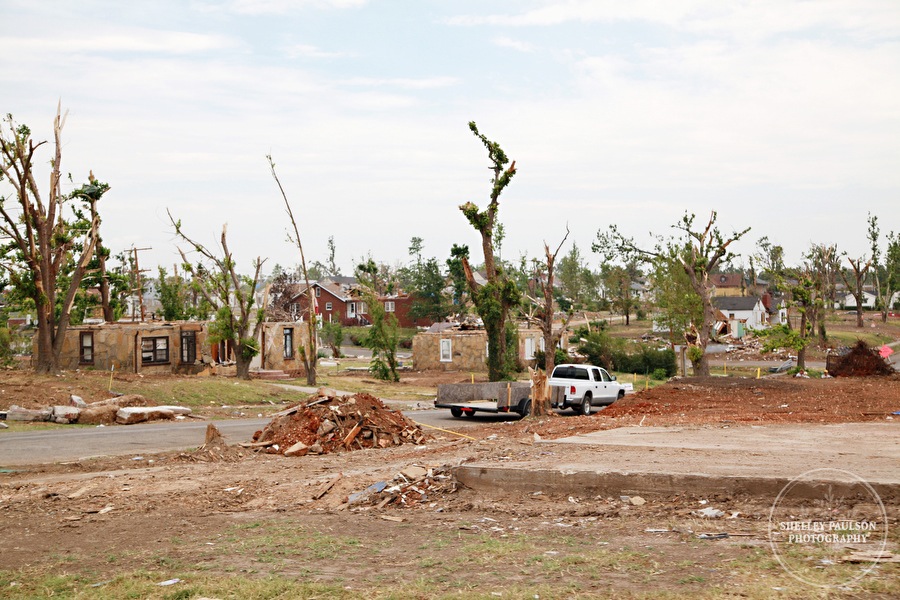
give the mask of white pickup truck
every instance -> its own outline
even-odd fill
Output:
[[[623,398],[626,390],[630,384],[621,384],[604,369],[596,366],[579,364],[562,364],[555,367],[548,381],[551,391],[551,405],[555,408],[570,408],[583,415],[591,414],[593,407],[611,404],[617,400]]]

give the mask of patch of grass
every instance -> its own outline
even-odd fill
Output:
[[[159,404],[175,404],[190,407],[223,406],[253,404],[273,404],[292,403],[307,399],[308,394],[277,387],[261,381],[226,378],[196,377],[198,378],[170,379],[158,378],[128,382],[113,382],[113,388],[118,392],[140,394]]]
[[[886,343],[894,341],[891,337],[880,333],[872,333],[861,329],[857,331],[828,331],[828,337],[829,343],[838,346],[853,346],[859,340],[863,340],[870,346],[880,346]]]

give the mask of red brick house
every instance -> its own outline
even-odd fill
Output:
[[[361,291],[354,286],[337,284],[329,281],[310,283],[314,291],[316,312],[323,322],[339,322],[345,326],[363,326],[371,323],[367,302],[363,299]],[[400,327],[410,328],[415,327],[427,327],[434,323],[429,319],[413,319],[409,314],[413,304],[413,297],[407,294],[401,295],[379,296],[378,301],[384,306],[387,313],[393,313],[398,320]],[[308,295],[305,287],[301,285],[301,289],[291,302],[293,312],[299,320],[308,312]]]

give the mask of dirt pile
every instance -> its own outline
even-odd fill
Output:
[[[253,435],[253,443],[244,445],[248,447],[266,448],[266,452],[287,455],[323,454],[348,450],[368,448],[385,448],[409,443],[421,444],[427,437],[418,426],[399,412],[387,408],[379,398],[363,393],[350,396],[339,396],[333,391],[322,388],[306,402],[289,408],[275,415],[271,422]]]
[[[890,375],[894,373],[893,367],[879,354],[878,349],[871,348],[862,340],[858,340],[856,344],[848,353],[841,356],[829,356],[827,367],[828,373],[835,377],[865,377],[879,375]]]

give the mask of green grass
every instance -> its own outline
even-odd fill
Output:
[[[265,382],[253,380],[238,380],[231,378],[198,377],[191,379],[166,380],[161,378],[143,381],[125,382],[113,381],[113,390],[121,393],[140,394],[159,404],[176,404],[189,407],[280,404],[296,402],[307,399],[308,394],[277,387]]]
[[[890,336],[877,333],[868,332],[863,330],[855,331],[832,331],[828,331],[828,339],[831,344],[837,345],[852,346],[856,344],[857,340],[862,340],[871,346],[879,346],[894,341]]]

